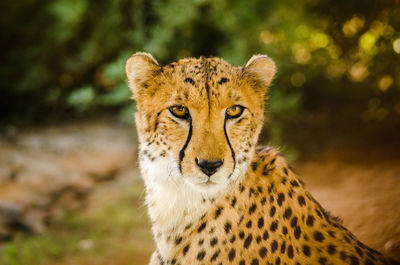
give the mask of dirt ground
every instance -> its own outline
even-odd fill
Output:
[[[103,207],[104,203],[97,198],[117,193],[123,187],[137,182],[142,190],[136,161],[137,144],[134,128],[109,121],[96,121],[21,130],[10,128],[0,136],[0,239],[5,242],[14,240],[14,234],[23,231],[33,231],[41,236],[46,233],[46,227],[54,220],[65,218],[65,207],[71,207],[83,212],[96,208]],[[295,171],[299,174],[311,193],[332,215],[339,216],[343,221],[344,225],[366,244],[381,251],[394,258],[400,259],[400,162],[397,157],[379,156],[379,153],[385,153],[385,148],[353,149],[343,155],[344,145],[338,149],[328,145],[319,147],[318,155],[303,155],[294,166]],[[149,226],[139,223],[144,228],[134,233],[146,233],[146,238],[150,238]],[[152,249],[142,252],[140,260],[146,260]],[[73,264],[66,262],[52,263],[51,259],[43,264]],[[377,155],[366,157],[366,152]],[[146,242],[150,249],[153,244]],[[134,246],[140,246],[137,241]]]
[[[374,248],[379,250],[396,259],[400,259],[400,191],[399,187],[400,177],[400,163],[380,161],[372,164],[362,163],[348,163],[331,158],[328,160],[321,158],[322,159],[311,161],[306,161],[295,166],[299,175],[300,175],[311,193],[322,205],[326,209],[333,215],[339,217],[347,228],[355,234],[361,241]]]

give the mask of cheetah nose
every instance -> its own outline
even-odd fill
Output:
[[[202,159],[198,160],[197,158],[195,159],[196,163],[204,173],[208,176],[210,176],[214,174],[223,163],[223,161],[219,159],[215,160],[206,160]]]

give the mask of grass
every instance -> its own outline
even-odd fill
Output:
[[[146,264],[154,248],[150,232],[150,227],[145,207],[142,206],[143,196],[143,186],[137,183],[131,186],[115,189],[111,191],[97,191],[91,198],[89,207],[84,211],[69,214],[65,219],[55,223],[42,235],[19,235],[13,241],[0,246],[0,265],[68,265],[90,265],[94,264],[99,265]]]

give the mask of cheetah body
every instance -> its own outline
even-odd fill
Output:
[[[140,165],[146,188],[146,200],[157,249],[152,256],[149,264],[237,264],[242,265],[277,264],[391,264],[384,256],[361,243],[337,220],[329,215],[324,210],[305,189],[303,184],[276,149],[264,147],[255,147],[263,121],[265,95],[275,71],[274,63],[266,56],[253,56],[244,67],[235,67],[218,58],[184,59],[163,67],[149,54],[137,53],[128,60],[126,68],[130,86],[137,104],[136,122],[140,144]],[[224,163],[210,175],[198,167],[199,159],[213,160],[217,158]],[[235,119],[227,111],[232,106],[240,106],[242,113]],[[184,106],[185,116],[176,116],[170,106]]]

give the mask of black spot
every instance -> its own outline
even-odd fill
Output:
[[[317,231],[315,231],[313,237],[314,235],[314,238],[315,240],[320,242],[324,241],[324,236],[321,232]]]
[[[234,207],[237,201],[236,197],[234,197],[231,202],[231,206]]]
[[[185,256],[188,251],[190,247],[190,245],[186,245],[183,250],[183,255]]]
[[[243,260],[242,259],[239,263],[239,265],[245,265],[245,261]]]
[[[257,226],[258,224],[258,228],[262,228],[264,224],[264,219],[265,218],[261,217],[258,219]]]
[[[244,248],[245,248],[247,249],[250,245],[252,241],[252,239],[253,239],[251,234],[249,234],[245,240],[244,243]]]
[[[283,169],[283,170],[286,176],[287,175],[288,177],[288,170],[285,166]]]
[[[198,243],[200,247],[204,242],[204,239],[200,239]]]
[[[204,222],[199,226],[198,230],[198,234],[199,233],[205,229],[206,228],[206,224],[208,223]]]
[[[287,179],[286,177],[283,177],[281,183],[284,184],[286,183]]]
[[[216,211],[215,210],[215,214],[214,219],[217,219],[220,215],[223,209],[223,207],[218,207]]]
[[[274,197],[271,195],[269,199],[270,203],[273,203],[274,201]]]
[[[261,204],[264,205],[265,205],[266,201],[266,199],[264,196],[261,201]]]
[[[350,255],[350,264],[353,265],[359,265],[359,259],[356,257],[352,255],[351,257]]]
[[[218,241],[219,240],[215,237],[211,239],[210,244],[211,246],[215,246],[217,243]]]
[[[283,226],[282,228],[282,232],[285,236],[286,235],[288,234],[288,230],[286,226]]]
[[[181,243],[182,239],[182,237],[178,237],[177,239],[176,237],[175,244],[177,245]]]
[[[252,214],[254,211],[255,213],[255,211],[257,207],[257,205],[256,204],[252,204],[250,208],[249,209],[249,214]]]
[[[262,259],[263,258],[266,256],[267,251],[266,247],[262,247],[261,249],[260,247],[259,254]]]
[[[336,253],[336,246],[331,244],[330,244],[327,246],[327,250],[328,254],[332,255]]]
[[[309,246],[307,245],[303,245],[302,248],[302,250],[305,256],[306,255],[308,258],[311,254],[311,250]]]
[[[292,259],[294,256],[294,250],[292,245],[289,245],[287,249],[287,254],[290,259]]]
[[[201,261],[202,260],[204,259],[206,253],[204,252],[206,251],[200,251],[197,256],[197,260]]]
[[[281,254],[285,253],[286,248],[286,244],[284,240],[281,245]]]
[[[292,213],[292,209],[291,208],[287,208],[284,213],[283,217],[285,218],[283,219],[289,219],[291,217]]]
[[[234,243],[236,239],[236,237],[237,236],[233,235],[230,240],[231,243]]]
[[[247,228],[251,228],[252,224],[252,222],[253,221],[249,220],[246,225]]]
[[[259,262],[257,258],[254,258],[251,263],[251,265],[259,265]]]
[[[285,195],[283,193],[279,193],[278,196],[278,197],[277,201],[279,206],[281,206],[283,202],[285,199]]]
[[[301,230],[299,226],[296,226],[295,230],[294,231],[294,235],[296,239],[299,239],[301,234]]]
[[[220,250],[217,250],[212,256],[210,260],[211,261],[215,261],[219,255],[220,254]]]
[[[356,246],[355,248],[359,256],[362,257],[363,255],[363,254],[362,250],[358,247]]]
[[[262,175],[267,176],[271,170],[268,168],[268,165],[266,165],[263,167],[262,174]]]
[[[227,78],[223,77],[218,81],[219,86],[220,85],[224,83],[229,81]]]
[[[245,189],[245,187],[241,185],[240,184],[239,191],[240,189],[240,193],[242,193]]]
[[[298,202],[300,206],[306,205],[305,199],[304,196],[300,195],[298,197]]]
[[[275,265],[280,265],[281,262],[280,257],[277,257],[275,263]]]
[[[240,239],[243,239],[245,235],[243,231],[240,231],[242,232],[238,232],[240,233],[238,234]]]
[[[321,212],[317,209],[316,212],[320,219],[321,218],[322,220],[323,217]]]
[[[347,254],[343,251],[341,251],[340,254],[340,258],[343,262],[344,261],[347,259]]]
[[[270,217],[273,217],[276,211],[276,207],[274,206],[272,206],[270,210],[270,214],[269,212]]]
[[[230,222],[229,221],[225,223],[224,228],[225,232],[228,233],[230,232],[231,228],[232,227]]]
[[[261,236],[257,236],[256,239],[257,244],[259,244],[261,241]]]
[[[274,183],[270,183],[272,184],[268,186],[268,192],[271,193],[273,189],[274,185]],[[272,200],[271,203],[272,201],[273,203],[273,198],[271,198],[272,196],[271,194],[270,200]]]
[[[269,238],[269,234],[267,230],[265,230],[263,234],[263,239],[266,240]]]
[[[257,162],[253,162],[251,165],[252,170],[255,171],[257,170],[258,164]]]
[[[249,197],[253,196],[252,195],[253,193],[254,195],[255,191],[253,188],[250,188],[249,191]]]
[[[295,227],[297,225],[298,219],[296,216],[292,218],[291,223],[291,227]]]
[[[376,261],[377,260],[376,257],[372,254],[373,253],[369,251],[365,253],[367,254],[367,256],[373,260]]]
[[[235,249],[232,248],[228,254],[229,261],[231,261],[235,258],[236,252],[235,254]]]
[[[193,79],[188,77],[184,79],[184,82],[189,83],[193,85],[195,85],[195,83]]]
[[[274,240],[271,244],[271,252],[273,253],[277,250],[278,246],[278,244],[276,240]]]
[[[171,264],[175,264],[176,263],[176,259],[174,257],[171,261]]]
[[[327,260],[325,257],[320,257],[318,260],[319,264],[324,265],[326,264]]]
[[[313,226],[314,222],[314,218],[315,219],[312,215],[308,215],[306,222],[307,226],[311,226],[309,227]]]
[[[298,187],[299,185],[299,183],[295,180],[293,180],[290,182],[293,187]]]
[[[370,247],[368,247],[361,242],[359,241],[357,241],[357,245],[361,248],[363,249],[367,249]]]
[[[275,232],[277,230],[278,226],[278,222],[277,221],[273,221],[271,224],[270,229],[271,232]]]

